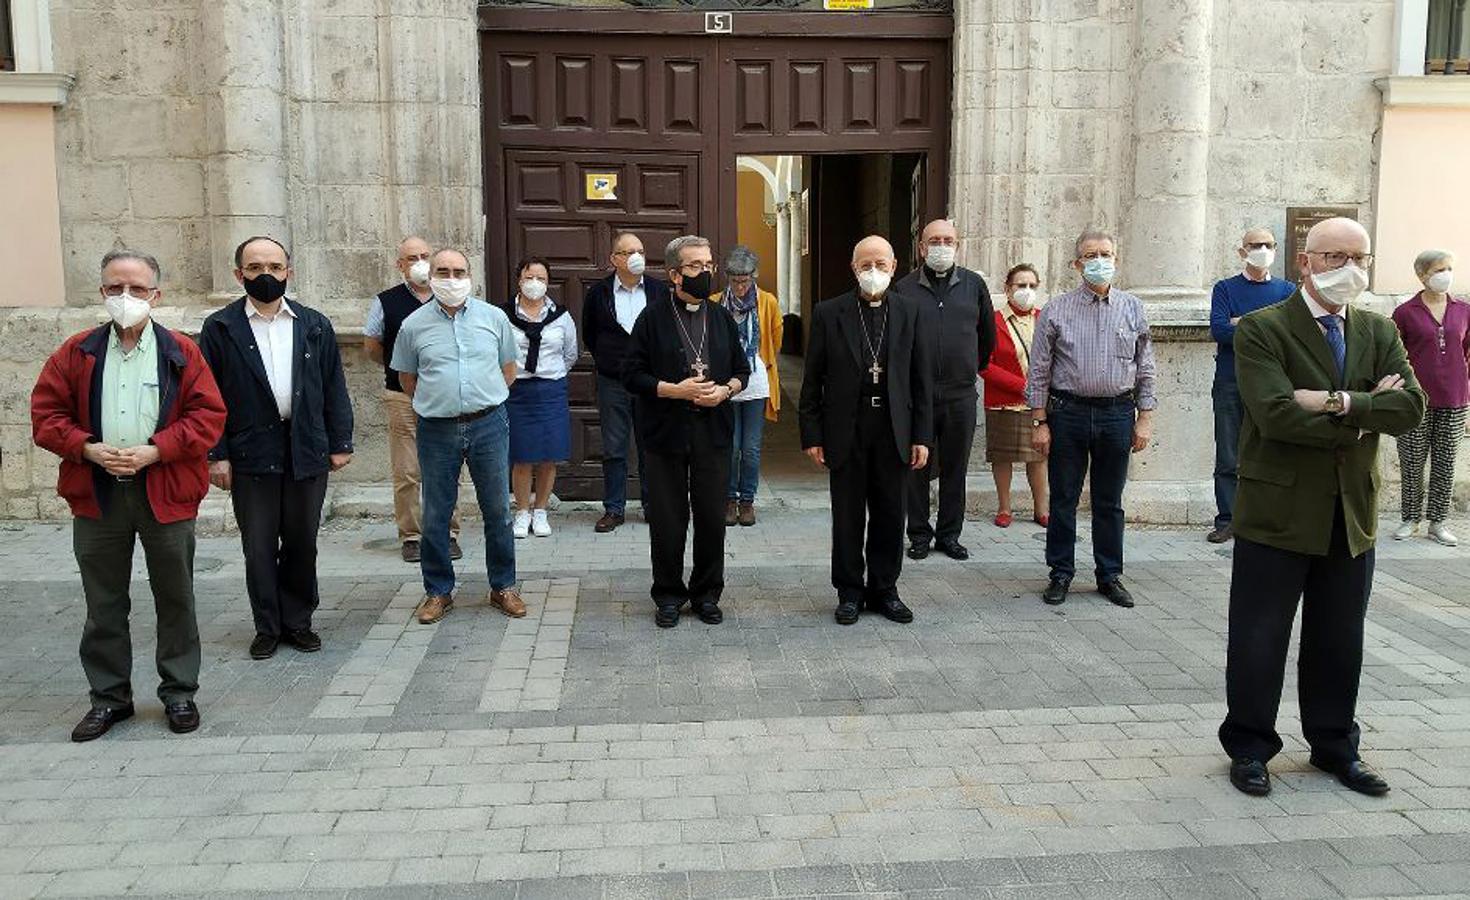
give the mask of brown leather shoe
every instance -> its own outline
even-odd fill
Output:
[[[443,595],[426,596],[417,609],[417,621],[421,624],[432,624],[442,619],[453,606],[453,598]]]
[[[729,527],[737,525],[738,519],[738,504],[736,500],[728,500],[726,505],[724,521],[725,526]]]
[[[503,590],[492,590],[488,598],[490,605],[500,609],[505,615],[515,618],[525,617],[526,613],[526,606],[517,591],[508,588]]]
[[[594,528],[596,533],[609,533],[613,531],[623,524],[625,520],[623,515],[606,512],[596,521]]]
[[[745,527],[756,525],[756,517],[753,502],[740,502],[738,512],[738,525]]]

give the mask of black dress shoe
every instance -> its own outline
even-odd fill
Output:
[[[694,611],[700,620],[706,624],[715,625],[720,624],[723,620],[723,614],[717,603],[713,602],[706,602],[693,605]]]
[[[1070,582],[1056,577],[1050,579],[1048,584],[1041,594],[1044,603],[1051,605],[1059,605],[1066,601]]]
[[[970,556],[968,549],[956,541],[943,541],[935,543],[935,548],[952,559],[962,561],[967,560]]]
[[[867,609],[878,612],[886,618],[897,623],[907,624],[913,621],[913,612],[895,595],[878,600],[868,600],[865,605]]]
[[[929,555],[931,547],[930,542],[923,540],[913,540],[907,551],[907,556],[913,560],[921,560],[925,558]]]
[[[1271,792],[1270,777],[1265,763],[1259,760],[1244,757],[1231,760],[1230,777],[1231,784],[1243,793],[1253,796],[1265,796]]]
[[[609,512],[605,512],[597,521],[594,526],[595,533],[609,533],[615,530],[623,524],[625,520],[624,515]]]
[[[182,734],[194,731],[200,726],[200,714],[196,704],[191,700],[165,705],[164,709],[169,728],[172,732]]]
[[[449,542],[449,553],[451,560],[457,560],[463,558],[463,551],[457,539],[452,537]]]
[[[855,600],[841,600],[837,605],[834,615],[836,622],[841,625],[852,625],[858,621],[861,611],[861,604]]]
[[[656,613],[655,620],[656,625],[661,628],[673,628],[678,624],[680,616],[680,606],[659,606]]]
[[[408,540],[403,543],[401,549],[401,557],[405,562],[412,563],[420,562],[421,556],[420,542],[416,540]]]
[[[1355,760],[1344,763],[1331,763],[1313,756],[1309,760],[1313,766],[1336,777],[1339,782],[1353,791],[1371,796],[1383,796],[1390,792],[1390,787],[1386,781],[1361,760]]]
[[[309,629],[304,629],[295,631],[288,631],[282,637],[283,641],[302,652],[315,652],[321,650],[322,642],[318,634]]]
[[[1115,579],[1098,584],[1098,591],[1113,604],[1125,608],[1133,608],[1135,604],[1130,592],[1122,585],[1120,580]]]
[[[270,658],[275,654],[279,641],[277,637],[258,633],[250,645],[249,652],[251,659],[262,660]]]
[[[134,715],[134,708],[132,704],[117,708],[95,707],[87,712],[71,733],[71,740],[75,742],[84,742],[96,739],[108,732],[113,725]]]

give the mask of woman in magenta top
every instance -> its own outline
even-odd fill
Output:
[[[1449,294],[1453,281],[1454,257],[1446,251],[1426,250],[1417,257],[1413,266],[1425,289],[1395,310],[1392,316],[1400,332],[1413,370],[1429,400],[1425,417],[1418,427],[1397,440],[1402,477],[1402,524],[1392,535],[1399,541],[1413,536],[1426,512],[1424,469],[1427,457],[1430,470],[1427,503],[1430,538],[1450,547],[1457,544],[1457,537],[1446,527],[1454,481],[1454,463],[1470,405],[1470,304]]]

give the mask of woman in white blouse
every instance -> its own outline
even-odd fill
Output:
[[[570,458],[570,422],[567,375],[579,354],[574,317],[548,297],[549,267],[544,260],[532,257],[524,260],[517,266],[518,292],[506,312],[514,328],[518,357],[518,374],[507,401],[512,488],[517,505],[512,528],[516,538],[551,535],[546,509],[554,486],[557,464]]]

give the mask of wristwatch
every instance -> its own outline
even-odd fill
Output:
[[[1047,419],[1039,419],[1033,417],[1031,420],[1031,424],[1033,428],[1042,426],[1047,424]]]
[[[1330,414],[1342,414],[1344,407],[1344,403],[1342,395],[1339,391],[1334,389],[1329,391],[1326,399],[1324,402],[1324,411]]]

